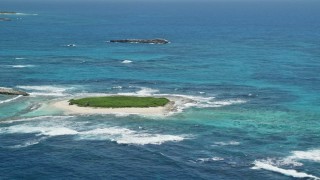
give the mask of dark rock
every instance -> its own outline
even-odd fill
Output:
[[[4,11],[0,11],[0,14],[6,15],[17,14],[16,12]]]
[[[110,42],[115,43],[141,43],[156,44],[165,44],[169,43],[169,41],[165,39],[125,39],[121,40],[110,40]]]
[[[29,96],[29,94],[25,92],[19,90],[15,90],[10,88],[0,88],[0,94],[11,95],[18,95]]]

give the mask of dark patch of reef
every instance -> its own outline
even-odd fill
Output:
[[[26,92],[22,91],[9,88],[0,88],[0,94],[9,95],[17,95],[28,96],[30,95]]]

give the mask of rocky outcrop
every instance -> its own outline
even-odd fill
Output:
[[[28,96],[29,94],[25,92],[19,90],[15,90],[10,88],[0,88],[0,94],[11,95],[17,95]]]
[[[4,11],[0,11],[0,14],[7,15],[18,14],[16,12]]]
[[[110,42],[115,43],[141,43],[156,44],[165,44],[169,43],[169,41],[165,39],[124,39],[120,40],[110,40]]]

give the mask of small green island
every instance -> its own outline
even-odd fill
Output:
[[[139,108],[156,107],[165,106],[167,103],[171,102],[166,98],[147,97],[127,96],[107,96],[103,97],[90,97],[78,99],[73,99],[69,100],[69,105],[76,105],[82,107],[91,107],[110,108]]]

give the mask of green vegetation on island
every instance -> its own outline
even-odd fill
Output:
[[[93,107],[112,108],[129,108],[134,107],[138,108],[151,107],[155,107],[164,106],[170,101],[166,98],[145,97],[127,96],[106,96],[104,97],[90,97],[78,99],[73,99],[69,100],[69,104],[72,105],[77,105],[81,107]]]

